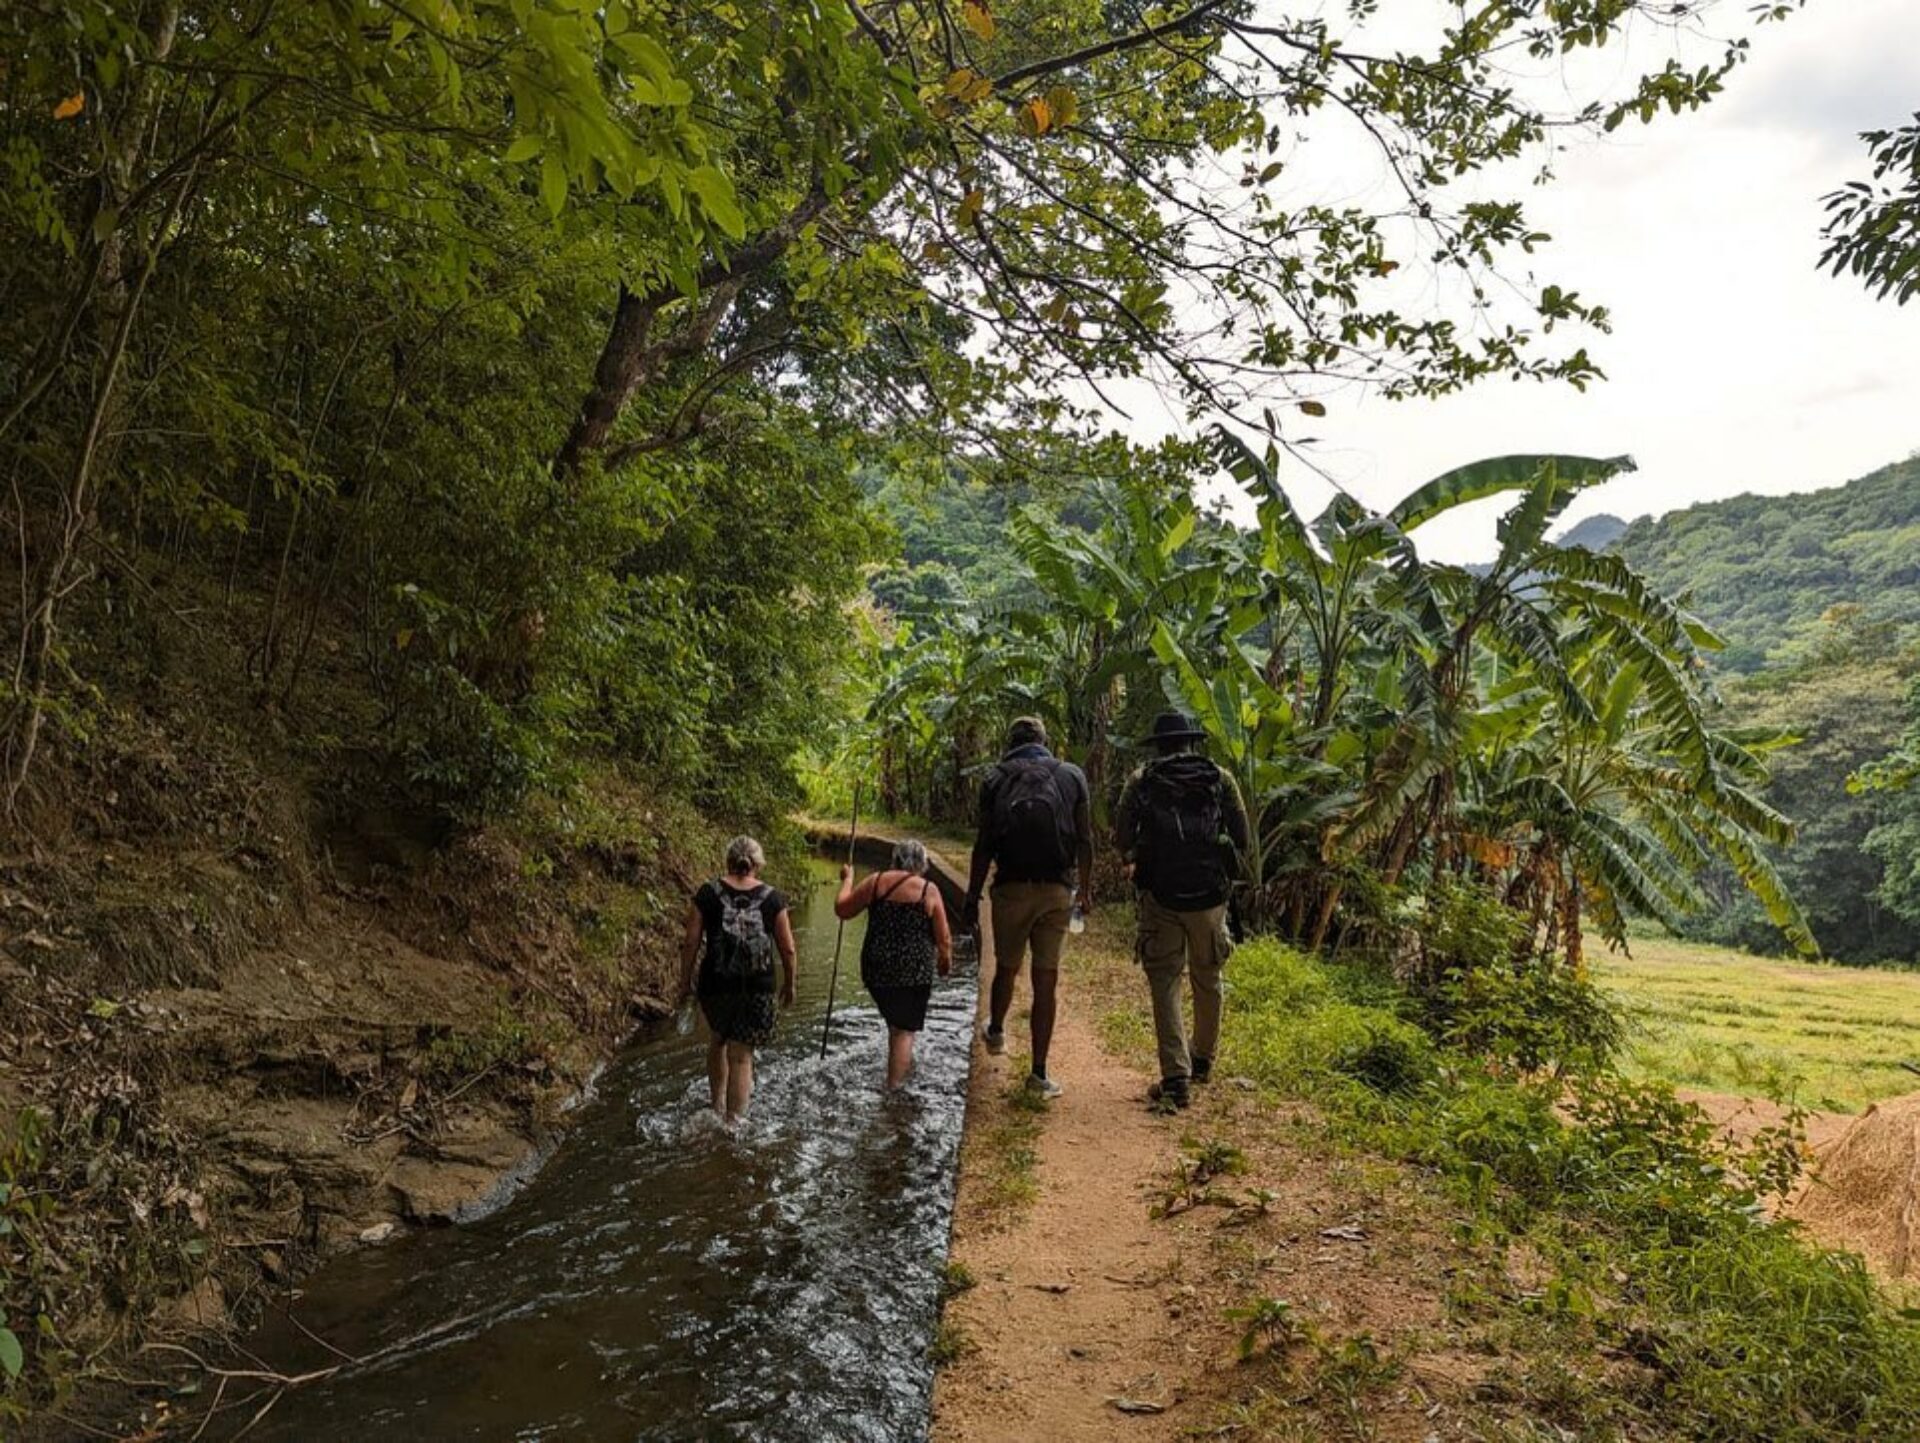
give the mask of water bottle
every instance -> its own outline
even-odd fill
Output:
[[[689,997],[679,1005],[674,1018],[674,1029],[676,1034],[684,1037],[692,1034],[695,1026],[695,1002]]]
[[[1078,935],[1084,932],[1086,927],[1086,915],[1080,904],[1076,901],[1071,910],[1068,930],[1071,934]]]

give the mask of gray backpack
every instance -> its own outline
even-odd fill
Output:
[[[770,889],[764,884],[744,893],[728,887],[716,878],[711,884],[718,897],[720,912],[719,926],[711,939],[708,963],[709,977],[722,990],[746,992],[773,992],[775,943],[766,926],[763,904]]]

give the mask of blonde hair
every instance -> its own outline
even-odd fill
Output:
[[[729,875],[742,876],[758,872],[765,864],[765,856],[762,846],[752,836],[740,835],[728,841],[725,854],[726,867]]]

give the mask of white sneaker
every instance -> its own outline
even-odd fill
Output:
[[[1005,1042],[1004,1031],[994,1029],[989,1026],[983,1030],[983,1040],[986,1051],[992,1055],[1003,1055],[1005,1048]]]
[[[1064,1093],[1061,1085],[1049,1078],[1031,1073],[1026,1080],[1027,1091],[1032,1092],[1049,1101],[1059,1098]]]

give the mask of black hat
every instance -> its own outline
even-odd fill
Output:
[[[1207,735],[1182,713],[1175,711],[1165,711],[1156,716],[1146,742],[1163,743],[1203,740]]]

